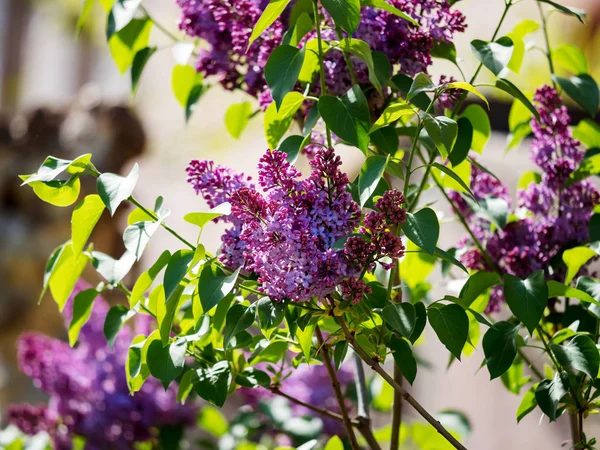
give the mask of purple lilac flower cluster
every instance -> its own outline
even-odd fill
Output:
[[[217,75],[226,89],[241,88],[253,96],[260,97],[262,103],[267,104],[271,101],[262,72],[272,50],[282,42],[283,35],[287,29],[289,12],[297,1],[292,1],[286,12],[258,39],[247,49],[250,35],[268,1],[264,0],[176,0],[182,11],[180,28],[190,36],[205,40],[210,47],[201,50],[197,63],[197,70],[207,76]],[[420,23],[420,27],[415,27],[405,20],[380,9],[366,7],[362,9],[361,25],[353,37],[366,41],[373,51],[384,52],[392,66],[400,67],[401,72],[412,76],[420,72],[426,72],[431,63],[431,52],[437,42],[450,43],[455,34],[466,30],[465,17],[458,11],[452,9],[447,0],[388,0],[391,5],[410,15]],[[353,84],[343,56],[339,51],[329,51],[325,63],[328,88],[337,95],[343,94]],[[356,60],[354,64],[359,81],[368,84],[368,74],[365,64]],[[324,30],[324,38],[334,40],[338,37],[331,27]],[[301,44],[314,37],[314,33],[310,33]],[[325,14],[326,21],[331,25],[329,17]]]
[[[313,365],[303,364],[291,372],[289,376],[281,383],[280,390],[284,393],[291,396],[300,401],[320,408],[339,413],[339,407],[326,367],[322,365]],[[271,400],[275,395],[268,391],[260,389],[240,388],[238,391],[252,408],[257,408],[259,402]],[[335,420],[319,416],[323,420],[324,432],[329,436],[344,434],[344,425]],[[337,372],[337,376],[343,391],[353,382],[353,372],[343,364]],[[315,415],[313,411],[295,403],[290,406],[295,417]],[[353,402],[347,401],[346,405],[351,411]]]
[[[508,224],[503,230],[491,230],[489,224],[474,215],[462,198],[456,193],[450,194],[455,204],[473,228],[477,237],[482,240],[491,259],[502,272],[525,278],[535,271],[549,267],[554,257],[562,251],[589,239],[589,222],[595,208],[600,202],[600,194],[592,182],[587,179],[567,186],[566,182],[584,158],[585,152],[569,130],[570,117],[557,92],[551,87],[545,86],[537,90],[534,101],[541,120],[533,119],[531,123],[534,137],[531,147],[531,159],[542,170],[541,181],[537,183],[531,182],[527,188],[517,192],[517,206],[525,212],[525,218]],[[472,189],[476,197],[495,196],[509,201],[507,188],[496,179],[482,172],[474,165],[472,169]],[[461,244],[464,252],[460,260],[472,270],[491,270],[479,250],[475,249],[469,239],[464,239]],[[504,301],[501,288],[497,287],[492,290],[487,312],[497,312]],[[564,280],[565,268],[555,267],[549,276],[560,281]]]
[[[369,288],[361,279],[364,271],[373,269],[377,261],[388,267],[384,258],[400,258],[404,253],[403,241],[393,233],[406,216],[404,195],[394,190],[386,192],[375,204],[375,210],[367,214],[359,235],[348,238],[343,249],[334,249],[334,244],[341,239],[351,235],[360,223],[361,211],[349,192],[349,179],[340,169],[341,161],[332,149],[319,148],[311,162],[312,170],[308,178],[302,179],[299,171],[286,160],[286,154],[278,151],[268,151],[260,160],[258,182],[261,192],[246,179],[212,163],[193,161],[188,168],[189,182],[215,207],[214,199],[229,201],[232,206],[232,215],[226,219],[233,225],[222,238],[221,261],[232,269],[240,267],[257,275],[261,291],[275,300],[307,301],[313,298],[323,299],[339,286],[344,298],[357,302]]]
[[[147,335],[150,331],[150,321],[143,316],[136,318],[135,329],[124,327],[119,333],[115,341],[113,350],[109,350],[103,331],[103,326],[109,307],[104,299],[96,298],[89,322],[82,328],[77,348],[71,348],[67,343],[41,334],[29,333],[22,336],[18,343],[18,357],[21,370],[32,379],[35,386],[50,395],[49,403],[43,406],[21,405],[12,406],[9,411],[9,420],[29,435],[45,430],[52,436],[56,450],[72,450],[72,437],[80,436],[86,439],[86,450],[100,450],[108,448],[119,450],[134,450],[136,443],[151,440],[162,426],[193,425],[197,414],[197,407],[193,405],[182,406],[176,401],[177,388],[173,385],[165,392],[158,380],[151,378],[147,380],[141,391],[132,396],[129,391],[124,368],[129,346],[135,333]],[[86,287],[81,282],[76,288],[66,310],[68,316],[75,295]]]

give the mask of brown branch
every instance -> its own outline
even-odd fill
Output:
[[[353,450],[360,450],[354,431],[351,419],[350,418],[336,373],[329,356],[329,347],[324,341],[320,328],[317,326],[316,331],[316,335],[321,348],[321,352],[324,364],[326,368],[331,381],[332,386],[335,393],[346,430]]]
[[[392,415],[392,434],[390,446],[390,450],[398,450],[400,443],[400,431],[402,423],[403,401],[403,397],[400,391],[394,390],[393,408]],[[401,371],[398,366],[394,363],[394,380],[398,385],[402,386],[403,380],[403,376]]]
[[[358,355],[376,372],[401,395],[404,400],[408,403],[452,445],[459,450],[467,450],[455,437],[450,434],[448,430],[438,421],[413,397],[385,371],[376,359],[370,357],[357,343],[353,335],[348,328],[347,324],[342,316],[336,316],[337,319],[348,341]]]

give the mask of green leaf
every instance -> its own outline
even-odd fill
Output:
[[[535,392],[538,385],[536,384],[529,389],[525,394],[517,410],[516,417],[518,423],[526,416],[531,412],[537,407],[537,402],[535,396]]]
[[[225,403],[232,380],[231,370],[228,361],[222,361],[217,363],[211,368],[203,368],[197,369],[196,373],[197,377],[194,381],[195,390],[198,395],[205,400],[221,408]]]
[[[314,29],[314,25],[313,20],[307,12],[302,12],[298,17],[292,27],[285,33],[282,44],[289,45],[297,47],[305,36]],[[290,21],[290,25],[292,24]]]
[[[548,287],[546,283],[543,270],[538,270],[524,280],[509,274],[504,274],[504,292],[507,303],[513,313],[527,328],[531,335],[538,325],[542,317],[548,301]]]
[[[513,40],[506,36],[501,38],[494,42],[488,42],[480,40],[475,40],[471,42],[471,49],[476,58],[497,77],[503,69],[506,68],[510,61],[514,50]]]
[[[241,374],[237,375],[235,379],[236,383],[242,386],[249,388],[256,388],[263,387],[268,388],[271,384],[271,379],[269,375],[265,372],[252,367],[251,367],[244,370]]]
[[[165,250],[151,268],[141,274],[134,285],[130,298],[130,307],[134,307],[143,297],[145,293],[149,290],[157,276],[169,262],[171,258],[171,253],[167,250]]]
[[[255,26],[249,39],[248,50],[253,43],[258,38],[278,19],[290,2],[290,0],[270,0],[269,4],[266,7]]]
[[[463,308],[455,304],[451,304],[441,307],[430,307],[427,312],[429,319],[431,325],[442,344],[459,360],[460,360],[462,350],[467,340],[469,328],[469,320],[467,315]]]
[[[305,49],[299,49],[294,46],[288,45],[280,45],[273,50],[270,55],[264,70],[264,75],[278,110],[287,94],[294,89],[304,62],[305,53]]]
[[[450,42],[440,40],[434,42],[434,46],[431,51],[431,56],[435,58],[445,59],[457,65],[457,52],[455,44]]]
[[[497,88],[511,95],[514,99],[519,101],[540,121],[539,113],[530,101],[521,91],[518,87],[508,80],[503,78],[498,78],[495,85]]]
[[[412,351],[411,346],[407,340],[393,335],[391,337],[389,346],[393,353],[392,354],[395,362],[398,367],[401,370],[402,374],[411,385],[413,384],[417,374],[417,362]]]
[[[253,365],[265,362],[269,362],[274,364],[280,361],[284,356],[288,349],[288,343],[284,341],[276,341],[271,343],[270,344],[268,340],[264,340],[265,346],[257,348],[259,351],[254,354],[248,361]]]
[[[120,204],[131,196],[139,177],[139,166],[135,164],[130,173],[125,177],[110,173],[104,173],[97,178],[97,185],[98,193],[112,216],[113,216]]]
[[[186,107],[192,90],[196,85],[202,85],[203,79],[202,75],[197,72],[193,67],[186,65],[176,65],[173,69],[171,78],[172,88],[175,97],[182,107]]]
[[[184,220],[189,223],[197,226],[202,229],[210,222],[217,218],[230,215],[231,213],[231,207],[230,203],[223,203],[213,208],[207,212],[199,212],[189,213],[184,216]]]
[[[519,180],[517,187],[518,189],[523,190],[527,189],[531,183],[535,184],[539,184],[541,182],[542,178],[540,174],[536,172],[532,171],[527,171],[529,172],[524,173]]]
[[[334,351],[334,361],[336,369],[340,370],[339,369],[344,361],[345,358],[347,354],[348,348],[348,342],[346,341],[339,341],[336,345]]]
[[[471,93],[475,95],[485,102],[489,110],[489,103],[487,99],[475,87],[469,83],[465,82],[452,82],[445,85],[444,90],[451,89],[458,89],[466,91]]]
[[[137,10],[143,0],[115,0],[108,15],[106,35],[108,40],[116,33],[123,29],[133,20]]]
[[[30,186],[38,198],[45,202],[58,207],[67,207],[76,202],[79,196],[81,188],[81,184],[78,176],[72,176],[69,180],[65,181],[56,180],[44,182],[38,181],[30,183]],[[21,178],[26,181],[28,180],[28,176],[22,176]]]
[[[88,289],[78,293],[75,297],[73,302],[72,317],[69,327],[68,333],[70,346],[74,346],[78,339],[81,328],[85,325],[91,316],[94,301],[99,293],[96,289]]]
[[[117,260],[101,252],[94,251],[92,254],[92,264],[96,271],[106,279],[113,286],[119,283],[129,272],[135,263],[136,261],[136,256],[126,250],[119,260]]]
[[[387,127],[379,129],[371,133],[371,143],[376,146],[379,152],[384,154],[395,155],[399,147],[399,138],[393,126],[387,126]],[[385,170],[396,169],[393,176],[404,179],[404,172],[402,167],[399,163],[389,162]]]
[[[276,104],[272,103],[267,109],[264,116],[264,127],[266,139],[270,149],[276,149],[280,141],[288,130],[293,120],[293,118],[305,99],[301,93],[295,92],[290,92],[285,97],[278,111]]]
[[[140,259],[152,236],[160,227],[162,220],[158,221],[148,221],[135,223],[126,228],[123,237],[124,244],[127,250],[136,256],[137,260]]]
[[[588,149],[600,147],[600,127],[597,123],[590,119],[583,119],[573,130],[573,137],[578,140],[582,142]]]
[[[345,141],[360,149],[365,155],[369,142],[370,116],[368,104],[363,92],[359,86],[354,86],[345,94],[340,98],[327,95],[320,97],[318,105],[319,111],[323,119],[332,132]]]
[[[360,15],[361,5],[360,0],[321,0],[322,5],[331,16],[337,26],[351,35],[357,30],[360,24]]]
[[[449,160],[453,167],[459,166],[464,161],[465,161],[472,146],[474,134],[473,126],[469,119],[463,117],[458,119],[457,123],[458,127],[458,132],[456,142],[449,156]]]
[[[70,175],[78,175],[85,171],[91,164],[91,154],[85,154],[73,160],[67,160],[49,156],[45,159],[43,163],[38,169],[36,173],[28,176],[20,176],[23,180],[22,186],[25,185],[40,181],[44,182],[55,181],[61,174],[66,173]]]
[[[73,249],[74,254],[78,256],[83,250],[86,244],[101,216],[104,210],[105,206],[101,198],[97,195],[88,195],[74,209],[71,220]]]
[[[437,162],[432,163],[432,167],[438,170],[451,178],[458,184],[461,189],[455,189],[466,193],[470,196],[475,200],[474,194],[472,192],[470,188],[460,176],[453,170],[447,166],[441,164]],[[468,168],[469,176],[470,178],[470,164],[466,167]],[[445,186],[443,187],[453,188],[453,186]]]
[[[168,302],[175,292],[188,271],[189,267],[194,255],[194,252],[190,250],[179,250],[172,255],[166,268],[164,279],[164,288],[166,301]]]
[[[409,338],[410,342],[414,344],[421,336],[425,328],[427,321],[427,313],[426,308],[423,302],[420,301],[414,304],[416,314],[416,320],[415,327],[413,332]]]
[[[151,20],[145,18],[143,19],[133,19],[122,29],[112,35],[109,40],[109,48],[112,56],[121,74],[124,74],[128,68],[132,65],[135,55],[141,50],[148,47],[150,34],[153,24]]]
[[[153,290],[150,301],[153,301],[156,306],[156,317],[162,343],[164,347],[169,343],[176,314],[178,310],[181,297],[184,291],[184,286],[182,285],[177,286],[170,298],[165,298],[165,291],[164,287],[159,285],[155,290],[157,291],[157,295],[156,299],[152,299]]]
[[[74,252],[73,244],[68,243],[53,253],[46,267],[46,272],[44,278],[44,286],[48,286],[52,295],[60,310],[62,312],[76,284],[87,264],[90,258],[85,254],[76,255]]]
[[[480,105],[474,104],[468,106],[461,115],[462,118],[468,119],[473,127],[473,135],[471,148],[478,153],[482,154],[485,147],[491,135],[491,126],[489,118],[484,109]]]
[[[135,95],[144,69],[146,65],[154,53],[157,51],[157,47],[145,47],[137,52],[134,57],[132,65],[131,73],[132,89],[133,94]]]
[[[371,134],[380,129],[394,123],[402,117],[408,115],[414,115],[415,112],[412,106],[403,102],[399,101],[391,104],[384,110],[382,114],[372,126],[369,132]]]
[[[570,174],[569,178],[565,184],[565,188],[584,180],[589,177],[595,175],[600,174],[600,155],[597,154],[583,160],[578,168]]]
[[[535,398],[538,405],[543,412],[547,415],[551,422],[556,420],[558,406],[562,399],[568,392],[568,375],[564,372],[557,372],[552,380],[545,379],[539,383],[535,391]]]
[[[371,49],[368,43],[359,39],[348,38],[338,42],[337,46],[343,51],[355,55],[364,62],[367,66],[370,82],[381,95],[382,93],[382,86],[377,73]]]
[[[232,306],[227,313],[225,329],[223,340],[223,344],[227,349],[230,340],[251,326],[254,322],[256,315],[256,310],[255,306],[247,307],[239,303]]]
[[[470,307],[475,300],[489,289],[500,282],[498,275],[496,273],[481,271],[482,272],[477,272],[471,275],[461,290],[459,296],[461,300],[461,306],[466,308]]]
[[[585,11],[581,10],[581,9],[569,7],[562,5],[555,1],[549,0],[537,0],[538,2],[547,4],[552,6],[562,13],[576,17],[584,25],[584,19],[586,15]]]
[[[524,20],[515,27],[512,32],[506,35],[513,41],[514,49],[511,59],[507,67],[515,73],[519,74],[523,63],[525,54],[527,49],[524,40],[527,35],[536,31],[540,26],[537,22],[530,20]]]
[[[381,313],[384,320],[393,330],[398,332],[403,336],[407,338],[411,337],[415,329],[417,317],[415,307],[410,303],[405,302],[400,304],[391,303],[386,306]]]
[[[408,21],[417,27],[421,25],[417,21],[407,14],[391,5],[384,0],[360,0],[361,7],[372,7],[383,10],[398,17],[402,18]]]
[[[586,56],[580,48],[574,45],[568,44],[563,44],[552,50],[552,58],[554,63],[575,75],[588,73],[588,64]]]
[[[94,4],[94,0],[83,0],[81,11],[79,15],[76,27],[76,36],[80,36],[79,35],[84,25],[84,24],[92,9]]]
[[[361,171],[358,182],[360,201],[361,206],[363,206],[371,199],[375,192],[382,176],[383,176],[389,158],[379,155],[368,157],[361,169]]]
[[[410,101],[417,96],[422,93],[434,91],[437,87],[426,73],[421,72],[416,75],[406,96],[406,100]]]
[[[165,391],[171,383],[184,371],[187,343],[173,343],[167,346],[163,346],[162,341],[156,340],[149,345],[146,361],[149,369],[153,377],[161,381]]]
[[[509,208],[507,201],[501,198],[489,196],[481,199],[477,202],[475,202],[469,197],[463,195],[463,197],[469,206],[476,215],[477,216],[486,220],[493,224],[502,231],[508,222]]]
[[[485,355],[486,364],[492,380],[505,373],[512,365],[517,355],[517,339],[519,328],[519,324],[515,325],[508,322],[501,321],[496,323],[493,327],[489,328],[483,338],[482,344]]]
[[[439,237],[440,233],[440,228],[437,216],[433,210],[429,208],[425,208],[414,214],[408,212],[406,222],[403,227],[403,231],[410,240],[430,255],[434,255]]]
[[[187,100],[185,108],[185,117],[186,123],[189,121],[192,115],[196,108],[198,102],[202,96],[206,91],[206,87],[201,84],[196,84],[192,89]]]
[[[522,388],[531,381],[531,376],[524,376],[523,366],[524,366],[522,358],[517,358],[506,372],[502,374],[501,379],[505,387],[511,392],[517,395],[519,395]]]
[[[412,86],[414,80],[410,77],[404,74],[396,74],[391,79],[393,88],[398,91],[406,98]],[[429,107],[431,103],[431,99],[424,91],[413,98],[410,103],[425,112]]]
[[[202,271],[199,284],[199,294],[202,305],[203,311],[207,313],[232,291],[237,280],[240,270],[239,269],[229,276],[226,276],[219,268],[207,265]]]
[[[200,411],[197,423],[200,428],[213,436],[219,438],[223,436],[228,432],[229,428],[228,422],[225,416],[216,408],[209,406],[203,406]]]
[[[112,349],[117,334],[125,323],[136,315],[138,311],[135,308],[131,310],[121,305],[117,305],[112,307],[107,314],[104,325],[104,334],[109,347]]]
[[[318,39],[311,39],[304,46],[306,52],[303,66],[299,75],[299,81],[302,83],[311,83],[315,73],[319,67],[319,54]],[[331,47],[328,42],[322,40],[322,47],[323,53],[325,56]]]
[[[589,289],[591,286],[588,282],[588,280],[594,281],[592,279],[585,277],[580,277],[577,282],[577,288],[573,288],[565,285],[557,281],[553,280],[548,281],[547,285],[549,290],[548,297],[551,298],[558,297],[575,298],[586,303],[591,303],[600,306],[596,299],[591,295]]]
[[[226,128],[230,135],[235,139],[239,139],[249,122],[252,112],[252,105],[248,102],[244,102],[230,105],[225,114],[225,122]]]
[[[454,147],[458,134],[458,125],[456,121],[444,116],[433,117],[429,116],[425,120],[425,128],[430,138],[432,139],[444,160],[446,159]]]
[[[442,260],[459,268],[468,274],[469,272],[464,265],[449,252],[448,252],[436,247],[434,255]]]
[[[261,330],[267,339],[270,339],[273,332],[283,321],[286,307],[284,304],[272,301],[270,298],[264,297],[256,302],[258,318],[260,323]]]
[[[565,250],[563,253],[562,258],[568,270],[565,279],[565,284],[569,285],[582,267],[592,258],[596,256],[596,252],[588,247],[581,246]]]
[[[305,140],[305,137],[298,135],[292,135],[285,139],[281,144],[279,150],[287,155],[286,159],[289,163],[294,164],[299,156]]]
[[[559,364],[563,367],[569,368],[580,371],[589,376],[592,381],[597,379],[600,363],[600,356],[597,348],[594,342],[591,338],[585,335],[575,335],[568,344],[564,346],[555,344],[551,344],[551,349],[555,356]]]
[[[598,86],[595,81],[590,75],[583,74],[566,79],[558,76],[553,76],[553,80],[559,84],[561,88],[593,118],[595,118],[597,113],[600,102],[600,92]]]

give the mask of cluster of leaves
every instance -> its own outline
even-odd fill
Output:
[[[42,200],[61,207],[73,205],[80,196],[80,175],[90,175],[97,178],[97,193],[86,196],[72,211],[72,239],[52,252],[43,281],[61,309],[88,263],[105,279],[97,288],[77,294],[69,336],[73,346],[97,295],[105,289],[120,289],[127,298],[128,306],[114,306],[106,318],[105,335],[111,343],[119,329],[136,314],[149,314],[157,321],[158,329],[149,336],[138,335],[131,344],[126,369],[130,390],[136,393],[150,376],[160,379],[165,387],[177,381],[182,402],[193,392],[220,408],[238,387],[276,389],[284,382],[286,369],[303,363],[320,364],[331,354],[338,369],[351,347],[377,372],[386,360],[391,358],[412,385],[419,369],[413,347],[428,323],[454,359],[471,354],[478,341],[481,325],[488,328],[482,340],[486,365],[492,378],[500,377],[511,391],[518,392],[532,380],[523,374],[525,352],[536,332],[554,367],[527,391],[518,413],[519,420],[537,406],[553,421],[565,410],[588,414],[596,409],[599,357],[597,347],[600,291],[597,279],[582,277],[570,286],[582,265],[598,254],[596,242],[565,251],[562,257],[569,273],[565,284],[548,280],[541,270],[524,279],[490,272],[469,273],[452,252],[439,248],[440,224],[435,210],[418,204],[430,178],[442,192],[449,188],[463,193],[473,211],[501,230],[509,221],[507,205],[498,199],[477,200],[470,187],[471,151],[482,153],[491,133],[485,98],[470,80],[436,84],[425,72],[412,77],[395,73],[384,54],[372,52],[367,43],[352,37],[360,23],[361,6],[380,8],[411,23],[415,21],[383,0],[321,0],[322,5],[346,36],[330,42],[317,37],[298,49],[298,43],[311,30],[320,28],[321,18],[307,13],[296,15],[283,44],[273,51],[264,72],[274,100],[264,114],[265,137],[270,148],[284,151],[292,163],[311,141],[312,131],[319,120],[344,143],[360,149],[366,160],[351,189],[356,202],[366,209],[390,187],[389,179],[404,181],[409,217],[397,231],[407,239],[407,256],[388,273],[378,270],[363,277],[372,291],[354,306],[337,291],[328,298],[303,303],[275,302],[262,294],[257,280],[239,270],[227,270],[198,240],[192,244],[165,224],[169,213],[160,197],[152,209],[145,208],[132,195],[139,175],[137,166],[125,177],[109,173],[99,174],[88,155],[69,161],[49,157],[36,173],[22,178]],[[519,73],[527,50],[524,38],[539,27],[535,22],[525,20],[506,36],[471,42],[473,56],[496,77],[493,86],[515,98],[511,118],[512,147],[529,134],[529,119],[538,114],[529,97],[507,78],[509,71]],[[136,17],[142,0],[107,1],[109,46],[121,70],[131,67],[133,90],[155,48],[147,46],[152,19]],[[384,100],[384,109],[374,114],[360,85],[355,85],[340,97],[323,93],[318,99],[304,93],[322,69],[323,57],[333,48],[366,63],[371,86]],[[574,74],[571,78],[555,77],[555,82],[594,117],[598,107],[598,89],[577,49],[565,46],[551,53],[556,61]],[[93,250],[87,241],[105,209],[112,215],[125,201],[134,205],[123,238],[126,250],[118,259]],[[166,251],[128,289],[122,281],[140,258],[152,237],[161,227],[179,239],[185,247],[173,253]],[[187,62],[174,68],[173,83],[177,97],[189,115],[206,87]],[[427,280],[439,260],[443,273],[460,270],[469,277],[459,294],[431,302]],[[493,324],[484,313],[491,287],[502,285],[513,318]],[[227,128],[234,137],[239,137],[253,112],[250,102],[231,106],[226,115]],[[254,30],[250,44],[278,18],[290,0],[271,0]],[[227,203],[211,211],[190,213],[184,218],[201,231],[215,218],[229,214]],[[583,122],[575,132],[589,148],[600,147],[600,131],[590,122]],[[577,299],[557,320],[547,311],[548,302],[556,298]],[[572,175],[576,181],[600,172],[594,155]],[[440,113],[436,101],[450,91],[461,95],[454,109]],[[451,44],[438,45],[435,55],[458,64],[457,51]],[[301,134],[289,134],[299,109],[309,107]],[[581,19],[581,13],[548,0],[536,0]],[[195,45],[181,42],[176,49],[189,59]],[[468,93],[476,96],[481,102],[460,110]],[[411,184],[411,177],[419,169],[426,171],[421,184]],[[600,239],[598,216],[593,216],[592,240]],[[324,448],[342,448],[335,438]],[[326,332],[325,345],[315,338]],[[410,151],[402,149],[406,138],[410,141]],[[84,14],[94,2],[84,1]],[[402,301],[402,291],[410,294],[407,301]]]

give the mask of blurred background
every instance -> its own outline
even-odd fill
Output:
[[[49,297],[37,306],[47,255],[70,236],[70,207],[63,210],[40,203],[29,190],[19,188],[18,174],[33,173],[47,155],[69,158],[91,152],[98,170],[125,174],[134,162],[140,163],[141,175],[135,194],[145,205],[152,205],[159,194],[165,197],[165,203],[173,212],[168,223],[184,235],[194,237],[194,227],[182,221],[183,214],[206,207],[186,182],[185,168],[190,159],[209,158],[254,176],[256,161],[265,148],[260,114],[254,118],[240,140],[234,140],[224,128],[224,114],[229,104],[248,99],[241,93],[231,93],[214,86],[201,100],[190,122],[186,126],[183,111],[171,92],[171,72],[174,62],[167,38],[154,28],[151,40],[159,46],[159,53],[150,60],[135,98],[131,97],[129,75],[121,76],[110,55],[104,39],[104,15],[99,9],[76,41],[74,30],[82,0],[0,0],[0,415],[11,402],[44,400],[42,395],[17,368],[15,340],[23,330],[36,330],[59,337],[66,336],[62,318]],[[446,370],[447,354],[436,339],[426,338],[418,356],[429,363],[429,368],[421,370],[412,391],[428,410],[459,409],[467,414],[474,430],[467,447],[475,449],[558,449],[569,438],[568,423],[562,419],[552,427],[536,413],[528,415],[518,426],[514,417],[521,398],[509,393],[498,379],[490,383],[487,370],[478,370],[483,357],[481,350]],[[600,79],[600,0],[563,0],[559,2],[588,10],[587,25],[556,13],[550,17],[551,42],[571,42],[584,50],[596,79]],[[505,152],[509,104],[503,105],[504,97],[496,97],[492,117],[494,135],[480,161],[489,166],[514,190],[521,173],[531,169],[526,141],[510,153]],[[462,0],[457,6],[467,15],[468,31],[455,40],[464,73],[471,75],[476,64],[468,49],[471,39],[488,39],[504,7],[503,0]],[[547,63],[541,52],[530,51],[521,75],[510,77],[525,92],[549,81]],[[116,256],[122,251],[121,235],[126,213],[114,220],[102,222],[93,239],[97,249]],[[155,19],[177,35],[178,9],[174,0],[144,0],[145,5]],[[522,0],[512,9],[502,31],[509,32],[522,19],[540,20],[534,1]],[[164,248],[178,249],[177,242],[167,233],[157,233],[143,259],[155,260]],[[363,162],[359,151],[344,150],[345,170],[355,176]],[[442,249],[451,246],[464,234],[457,224],[449,224],[442,237]],[[435,61],[433,74],[458,75],[450,63]],[[204,236],[213,251],[219,246],[219,229],[215,226]],[[590,419],[588,433],[598,435],[600,420]],[[531,36],[539,46],[544,46],[540,31]],[[448,286],[435,286],[442,292],[448,292]],[[484,82],[487,74],[483,73],[478,81]],[[448,211],[442,201],[438,208]]]

